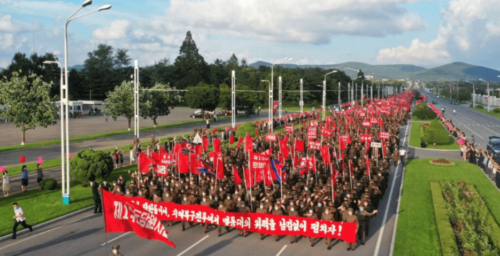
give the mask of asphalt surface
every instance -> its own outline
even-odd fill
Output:
[[[19,156],[24,155],[27,163],[36,161],[38,157],[42,157],[44,160],[61,158],[61,153],[60,144],[28,149],[0,152],[0,166],[4,166],[19,165]],[[133,140],[134,136],[132,132],[130,133],[117,135],[100,138],[74,142],[70,142],[70,152],[76,152],[91,147],[95,150],[99,150],[127,146],[133,144]],[[205,128],[206,124],[202,122],[198,123],[190,124],[154,130],[140,132],[141,141],[149,141],[151,136],[162,139],[173,136],[185,134],[191,132],[194,127]],[[107,126],[110,125],[114,127],[113,121],[105,122],[101,120],[98,123],[92,122],[97,120],[89,120],[78,125],[84,128],[80,131],[86,131],[91,130],[95,127]],[[254,115],[247,118],[238,116],[236,120],[237,123],[260,120],[267,117],[267,111],[261,111],[260,116]],[[211,128],[229,126],[231,122],[231,118],[219,118],[217,122],[211,122]],[[85,135],[85,133],[78,133],[75,131],[70,131],[70,136],[76,136]],[[128,154],[130,148],[122,148],[122,150]],[[50,135],[46,139],[53,139]],[[146,127],[152,126],[150,122]],[[108,126],[105,131],[110,131]],[[97,134],[101,130],[93,132]],[[142,119],[140,123],[145,123]]]
[[[317,241],[314,247],[310,246],[308,238],[301,238],[296,244],[290,244],[288,236],[275,243],[273,237],[267,237],[264,241],[260,241],[260,235],[252,234],[246,238],[240,237],[236,229],[218,238],[216,228],[205,234],[199,225],[182,232],[180,223],[172,227],[166,227],[171,239],[176,244],[177,248],[172,248],[158,241],[151,241],[136,237],[134,233],[121,233],[104,235],[104,224],[102,214],[95,215],[90,211],[86,212],[65,220],[52,224],[30,233],[19,235],[17,240],[11,240],[0,242],[0,252],[5,255],[105,255],[111,251],[111,245],[120,244],[123,255],[256,255],[260,256],[269,255],[322,255],[327,253],[337,255],[390,255],[394,239],[397,208],[400,197],[403,170],[401,166],[393,168],[389,180],[389,186],[379,206],[379,212],[372,220],[370,226],[370,232],[365,245],[361,245],[353,252],[346,251],[347,245],[341,241],[336,241],[328,252],[324,239]],[[406,125],[399,129],[402,136],[409,133]],[[37,213],[26,213],[28,224],[30,214]],[[107,238],[108,244],[104,244]]]

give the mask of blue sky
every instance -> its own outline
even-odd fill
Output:
[[[148,65],[166,57],[173,62],[187,30],[191,31],[201,53],[209,63],[217,58],[226,59],[233,53],[251,63],[258,60],[273,61],[289,55],[295,64],[329,64],[353,61],[374,64],[412,64],[431,67],[458,61],[499,69],[500,39],[500,8],[496,0],[323,0],[319,1],[301,0],[182,0],[160,1],[147,0],[139,1],[94,0],[92,5],[80,10],[82,14],[106,4],[112,4],[113,8],[71,22],[69,28],[69,65],[81,64],[98,43],[105,43],[117,48],[126,48],[133,59],[138,59],[141,65]],[[62,60],[64,21],[84,0],[58,1],[0,0],[0,67],[6,67],[15,52],[37,53],[54,52]]]

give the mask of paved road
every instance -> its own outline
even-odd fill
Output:
[[[466,133],[467,138],[470,139],[471,135],[474,135],[476,143],[481,148],[485,149],[488,142],[488,136],[500,135],[500,119],[488,115],[471,109],[470,110],[469,105],[451,105],[448,99],[438,98],[432,93],[421,90],[419,91],[428,97],[428,103],[429,103],[435,100],[439,102],[436,106],[438,109],[445,108],[445,117],[452,120],[457,127]],[[453,109],[457,110],[454,116],[453,114]]]
[[[168,228],[169,236],[177,245],[175,249],[156,241],[150,241],[136,237],[133,233],[121,234],[108,234],[109,245],[102,245],[105,241],[103,230],[103,219],[101,215],[94,215],[89,211],[70,218],[36,230],[32,233],[25,234],[18,236],[18,240],[12,240],[0,242],[0,251],[7,255],[105,255],[109,253],[113,244],[120,244],[123,255],[256,255],[260,256],[269,255],[322,255],[327,253],[334,255],[389,255],[393,241],[397,207],[399,201],[403,170],[400,166],[393,168],[389,181],[389,186],[384,197],[380,203],[379,214],[371,221],[370,234],[365,245],[357,248],[355,252],[347,252],[345,243],[339,241],[333,245],[331,251],[326,250],[325,240],[321,240],[311,249],[308,239],[302,239],[296,244],[289,244],[288,238],[284,238],[276,243],[272,237],[268,237],[262,242],[258,234],[253,234],[246,238],[239,237],[236,230],[218,237],[215,229],[204,235],[199,225],[182,232],[179,224]],[[400,135],[407,134],[408,130],[405,126],[400,128]],[[29,223],[29,215],[34,213],[26,213]]]
[[[14,151],[0,152],[0,166],[4,166],[19,165],[19,156],[24,155],[26,158],[26,162],[36,162],[37,158],[41,156],[44,160],[61,158],[60,144],[50,146]],[[94,150],[106,149],[131,145],[133,141],[133,133],[129,133],[112,136],[88,140],[70,143],[70,152],[77,152],[83,149],[88,149],[91,145]],[[149,140],[151,135],[162,139],[166,137],[184,134],[191,132],[194,127],[205,128],[205,123],[197,123],[195,124],[188,124],[180,126],[161,129],[141,132],[141,141]],[[260,116],[240,117],[237,118],[237,122],[245,122],[263,119],[267,117],[267,111],[262,111]],[[231,122],[231,118],[224,118],[215,123],[211,122],[211,128],[222,126],[228,126]],[[129,152],[129,148],[123,148],[125,152]],[[85,124],[89,130],[93,129],[92,127],[88,127],[89,124]],[[75,134],[71,136],[78,136],[83,134]],[[105,125],[96,125],[100,127]]]

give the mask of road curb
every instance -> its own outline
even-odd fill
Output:
[[[69,218],[84,212],[92,209],[95,206],[91,206],[84,208],[65,215],[56,218],[33,226],[35,230],[49,225],[62,220]],[[11,233],[0,238],[0,242],[5,241],[11,239],[12,235],[12,233]],[[17,231],[17,235],[21,235],[29,232],[29,230],[28,229],[24,229],[18,232]]]

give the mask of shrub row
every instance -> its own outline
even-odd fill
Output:
[[[464,182],[459,183],[443,182],[441,185],[443,194],[446,202],[445,203],[449,218],[455,234],[461,255],[500,255],[500,248],[492,241],[492,225],[487,220],[490,213],[479,194]]]

